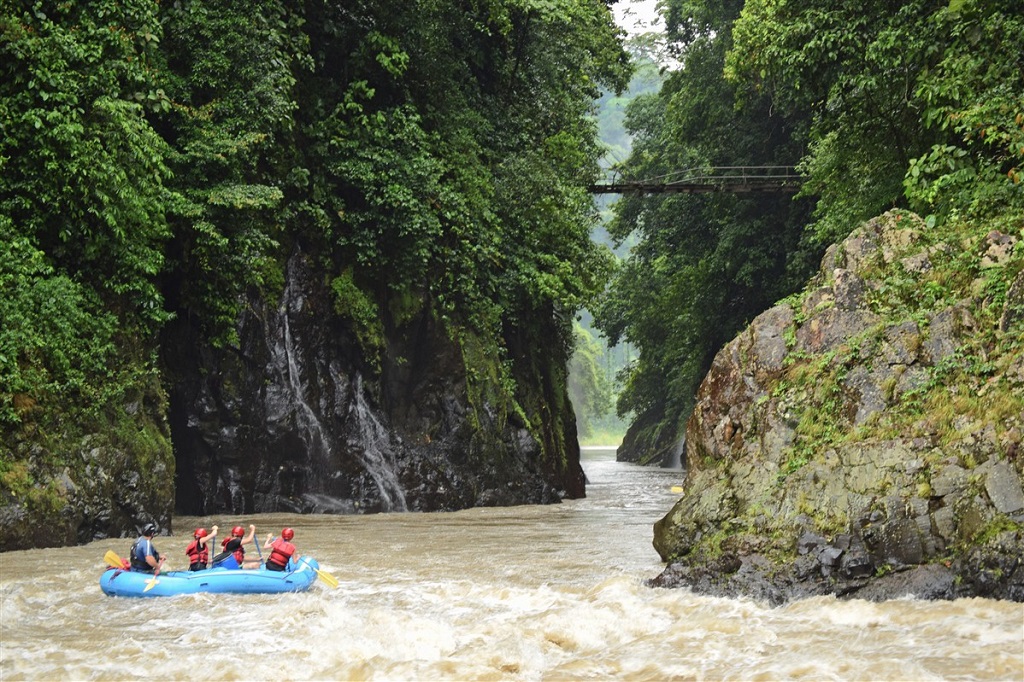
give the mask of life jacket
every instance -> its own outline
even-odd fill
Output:
[[[131,568],[138,571],[151,572],[154,570],[145,560],[145,554],[139,555],[139,548],[143,541],[150,541],[150,549],[155,560],[159,562],[160,557],[158,552],[152,545],[152,541],[144,537],[139,537],[133,544],[130,550],[129,557]]]
[[[190,564],[207,563],[209,559],[209,550],[208,543],[204,544],[197,539],[196,539],[191,543],[189,544],[185,551],[189,559]]]
[[[222,545],[225,551],[232,551],[235,558],[240,566],[244,560],[245,550],[240,538],[235,537],[225,538]]]
[[[267,560],[268,564],[272,563],[284,568],[296,550],[294,545],[289,542],[279,538],[271,544],[271,553]]]

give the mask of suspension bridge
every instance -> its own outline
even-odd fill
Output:
[[[718,166],[687,169],[642,180],[625,180],[620,178],[617,171],[612,173],[605,183],[590,185],[590,192],[594,194],[631,194],[683,193],[691,194],[718,192],[745,193],[763,192],[794,193],[798,190],[804,178],[791,166]]]

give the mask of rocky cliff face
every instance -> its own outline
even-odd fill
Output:
[[[893,212],[868,223],[826,254],[818,277],[804,293],[765,312],[717,355],[687,426],[688,458],[684,496],[655,528],[655,546],[668,565],[654,585],[685,585],[712,594],[748,595],[776,602],[805,595],[830,594],[876,599],[913,594],[931,599],[971,595],[1024,600],[1024,497],[1020,443],[1024,425],[1024,261],[1019,223],[937,233],[916,216]]]
[[[652,410],[636,419],[629,427],[616,453],[616,460],[622,462],[631,462],[637,464],[678,468],[681,465],[685,448],[685,439],[681,434],[683,424],[678,429],[664,424],[665,420],[660,410]]]
[[[467,346],[454,343],[426,310],[399,325],[385,325],[385,343],[379,366],[371,366],[348,323],[332,311],[330,292],[310,258],[297,250],[288,261],[282,298],[271,302],[254,296],[238,326],[240,347],[219,352],[202,343],[186,320],[171,328],[164,346],[170,374],[170,421],[177,465],[176,509],[187,514],[275,512],[332,513],[457,509],[473,506],[555,502],[563,497],[584,495],[574,423],[557,366],[532,367],[542,349],[518,348],[514,338],[508,344],[520,376],[519,409],[491,397],[484,380],[467,377],[468,372],[486,374],[486,368],[475,367]]]

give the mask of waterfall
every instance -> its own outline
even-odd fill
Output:
[[[392,449],[388,432],[377,418],[366,402],[363,389],[361,375],[356,374],[354,394],[350,415],[356,422],[360,438],[356,448],[363,466],[373,478],[380,492],[385,508],[390,511],[407,511],[407,507],[404,492],[397,477],[393,463],[389,459],[388,454]]]
[[[295,409],[297,430],[307,449],[313,475],[309,490],[302,496],[317,512],[344,513],[353,511],[352,502],[324,495],[323,483],[341,475],[332,464],[332,453],[335,449],[331,431],[307,397],[309,392],[302,376],[301,355],[292,333],[290,314],[301,311],[305,303],[295,283],[298,270],[289,263],[285,290],[277,313],[280,339],[274,342],[272,352],[283,385],[280,390],[290,396],[290,400],[278,402],[283,410],[287,404]],[[325,379],[334,383],[336,405],[349,404],[344,430],[351,434],[346,445],[373,480],[380,494],[383,508],[387,511],[407,511],[405,496],[388,453],[392,450],[389,434],[370,408],[365,398],[361,376],[357,374],[350,396],[344,389],[349,379],[332,364]],[[267,341],[277,337],[267,328]]]
[[[296,414],[300,434],[309,452],[317,474],[326,476],[331,449],[328,435],[319,417],[307,400],[290,326],[288,306],[293,299],[293,278],[289,276],[284,295],[278,311],[282,327],[283,354],[286,383],[298,408]],[[301,297],[295,297],[301,310],[303,302]]]
[[[682,469],[682,458],[685,451],[686,438],[684,433],[669,452],[663,457],[662,468],[678,469]]]

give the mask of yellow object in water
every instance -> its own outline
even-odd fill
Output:
[[[682,493],[684,489],[680,486],[672,486],[671,488],[671,492],[676,493]]]

